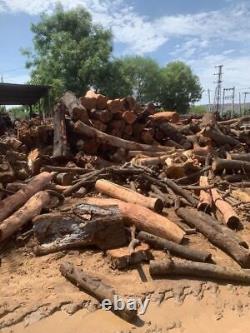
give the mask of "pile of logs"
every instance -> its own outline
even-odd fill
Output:
[[[157,112],[153,104],[142,107],[131,97],[113,100],[90,91],[78,99],[72,92],[66,92],[55,106],[53,120],[34,119],[16,124],[15,133],[0,135],[0,247],[4,247],[12,239],[21,238],[35,242],[34,251],[35,255],[46,255],[53,252],[75,248],[84,248],[91,245],[106,253],[106,260],[114,269],[122,269],[150,261],[149,269],[152,276],[182,275],[230,281],[250,284],[250,274],[243,268],[250,268],[250,254],[247,243],[242,236],[249,217],[250,197],[250,150],[248,117],[219,121],[214,113],[207,113],[202,118],[182,117],[173,111]],[[61,267],[61,273],[68,279],[99,299],[104,298],[95,291],[96,285],[103,284],[68,262]],[[239,265],[237,270],[218,266],[216,252],[190,246],[188,242],[190,234],[201,233],[207,242],[220,249]],[[167,257],[164,261],[154,261],[154,248],[163,251]],[[137,314],[125,310],[121,315],[130,320]],[[113,293],[109,288],[102,295]]]

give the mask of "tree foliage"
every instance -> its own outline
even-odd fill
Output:
[[[159,101],[164,108],[176,110],[181,113],[187,112],[189,108],[191,103],[198,101],[201,97],[202,91],[198,77],[192,73],[191,67],[180,61],[170,63],[165,67],[161,69],[161,88],[159,94]]]

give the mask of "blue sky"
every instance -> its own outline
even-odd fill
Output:
[[[223,86],[226,88],[236,86],[237,92],[250,91],[250,84],[249,80],[250,74],[250,1],[241,0],[129,0],[63,0],[61,2],[65,9],[73,8],[78,5],[83,5],[91,12],[94,22],[99,23],[108,28],[112,29],[114,37],[114,56],[138,54],[152,57],[162,65],[174,60],[183,60],[191,66],[193,70],[200,78],[204,90],[210,88],[212,92],[215,87],[213,74],[215,65],[224,64]],[[32,35],[30,31],[30,25],[39,21],[39,16],[42,11],[52,13],[57,0],[0,0],[0,73],[3,77],[5,82],[25,83],[29,78],[29,71],[25,69],[25,58],[21,55],[20,48],[32,48]],[[207,96],[205,92],[201,102],[207,102]]]

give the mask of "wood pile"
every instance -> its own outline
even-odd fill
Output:
[[[113,100],[90,91],[78,99],[72,92],[66,92],[54,107],[54,119],[22,121],[15,124],[15,132],[10,132],[6,129],[0,137],[0,248],[3,249],[19,237],[34,244],[33,250],[36,255],[46,255],[50,253],[75,248],[84,248],[91,245],[106,253],[106,259],[113,269],[126,269],[150,261],[149,270],[153,277],[174,275],[223,280],[250,284],[250,274],[243,268],[250,268],[250,254],[247,243],[242,235],[250,216],[250,166],[249,117],[226,120],[217,119],[215,113],[207,113],[201,118],[183,117],[172,111],[158,112],[152,104],[142,107],[131,97]],[[61,273],[72,282],[83,287],[85,291],[95,295],[96,280],[68,262],[61,267]],[[206,241],[221,250],[238,264],[237,268],[218,266],[216,253],[190,245],[189,238],[201,233]],[[153,260],[155,248],[161,251],[168,257],[163,261]],[[137,315],[126,310],[121,315],[129,320]],[[106,292],[96,295],[100,301]]]

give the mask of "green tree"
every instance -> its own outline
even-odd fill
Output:
[[[34,34],[33,42],[34,44],[34,53],[24,49],[23,53],[28,57],[27,67],[32,68],[31,83],[47,84],[52,85],[52,91],[54,96],[59,96],[64,90],[68,89],[73,91],[78,94],[81,94],[91,86],[97,89],[102,78],[110,67],[110,57],[112,50],[112,35],[110,31],[102,28],[101,26],[93,24],[89,13],[81,7],[68,11],[64,11],[61,5],[58,5],[53,15],[50,16],[45,14],[41,15],[41,21],[37,24],[32,24],[31,30]]]
[[[164,108],[176,110],[181,113],[187,112],[191,104],[197,101],[201,98],[202,90],[199,79],[196,75],[193,74],[191,68],[187,65],[180,61],[170,63],[165,67],[161,69],[161,76],[159,96],[158,100]]]
[[[139,56],[133,57],[126,57],[122,59],[123,72],[126,78],[126,82],[130,83],[130,89],[136,99],[141,103],[145,103],[156,100],[159,93],[158,87],[160,78],[160,70],[159,66],[155,61],[150,58],[146,58]]]

